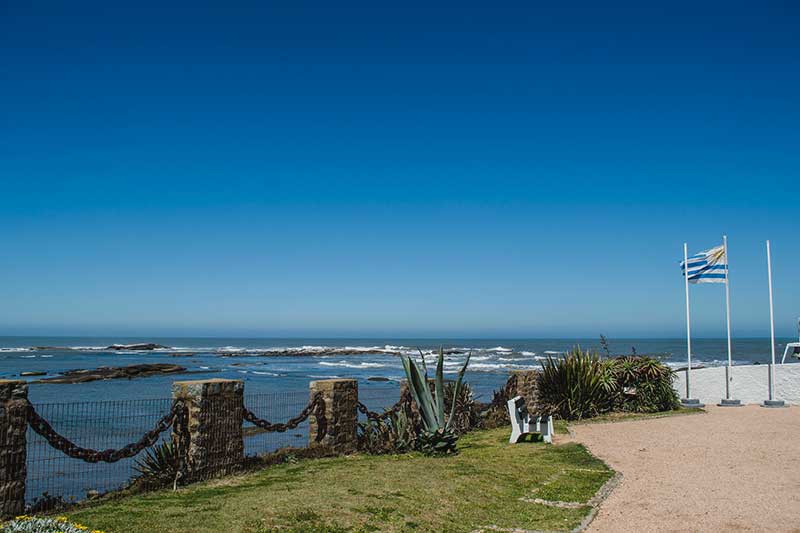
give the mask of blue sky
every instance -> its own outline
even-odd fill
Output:
[[[0,124],[0,334],[355,336],[682,336],[684,329],[683,285],[678,266],[685,240],[693,252],[718,244],[723,233],[729,234],[734,336],[767,336],[768,316],[764,239],[773,239],[777,333],[792,336],[800,302],[797,199],[800,195],[800,10],[794,2],[687,3],[544,6],[537,3],[383,7],[373,3],[334,8],[306,3],[196,3],[180,6],[5,2],[0,8],[0,96],[5,105]],[[724,300],[722,286],[692,287],[694,329],[698,336],[724,336]]]

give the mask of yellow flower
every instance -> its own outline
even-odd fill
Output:
[[[30,516],[26,515],[15,516],[15,520],[30,520],[31,518]]]
[[[74,524],[74,528],[75,527],[80,530],[88,530],[88,527],[80,524]]]
[[[59,516],[55,518],[57,519],[56,520],[60,522],[65,522],[69,519],[65,516]]]

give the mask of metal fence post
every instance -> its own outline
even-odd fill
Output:
[[[240,380],[211,379],[194,381],[181,381],[173,383],[173,398],[185,401],[187,411],[186,416],[176,422],[174,429],[178,454],[184,460],[187,481],[194,481],[230,473],[244,463],[244,445],[242,428],[244,383]]]
[[[27,401],[27,383],[23,381],[0,380],[0,518],[18,515],[24,513],[26,482],[26,439],[27,421],[26,417]]]
[[[310,396],[312,400],[317,393],[322,393],[325,407],[325,429],[321,428],[319,422],[315,417],[311,417],[309,424],[309,444],[327,446],[337,453],[348,453],[356,450],[356,431],[358,420],[358,384],[356,379],[329,379],[309,382]]]

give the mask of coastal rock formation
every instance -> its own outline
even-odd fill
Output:
[[[108,350],[120,350],[143,351],[150,351],[160,349],[168,349],[169,347],[153,343],[144,343],[140,344],[114,344],[105,348]]]
[[[94,369],[82,369],[70,370],[62,373],[60,377],[47,378],[40,380],[34,383],[50,384],[83,383],[99,380],[120,379],[130,379],[161,374],[173,374],[186,372],[186,368],[177,365],[169,364],[139,364],[121,367],[101,367]]]

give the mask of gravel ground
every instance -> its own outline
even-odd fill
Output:
[[[707,413],[618,423],[577,425],[572,427],[575,438],[624,476],[622,482],[601,506],[588,531],[596,533],[653,532],[700,532],[779,531],[800,532],[800,407],[768,409],[757,406],[746,406],[739,408],[708,407]]]

